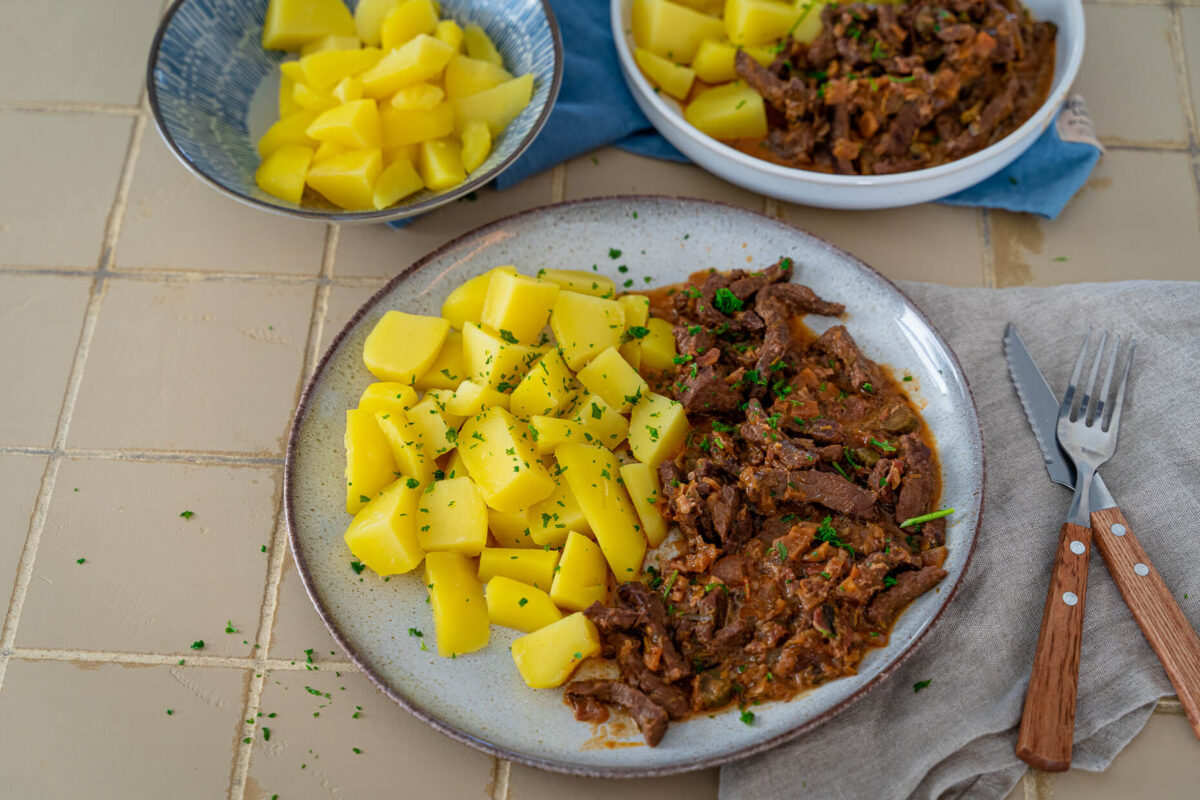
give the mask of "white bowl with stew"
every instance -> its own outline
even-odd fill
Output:
[[[1046,99],[1027,121],[998,142],[959,159],[928,168],[886,175],[857,175],[833,174],[785,166],[755,157],[704,134],[685,120],[681,103],[655,89],[635,63],[631,23],[632,0],[611,0],[611,23],[623,76],[637,103],[654,127],[675,147],[702,168],[745,189],[785,201],[826,208],[860,210],[907,206],[942,198],[976,184],[997,173],[1023,154],[1056,118],[1077,75],[1084,52],[1085,28],[1082,0],[1022,0],[1036,19],[1054,22],[1058,28],[1053,79]]]

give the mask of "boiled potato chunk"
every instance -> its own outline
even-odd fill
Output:
[[[382,170],[382,157],[379,149],[353,150],[310,165],[306,183],[331,202],[346,210],[365,210],[374,208],[374,190],[377,179]]]
[[[295,83],[302,83],[306,81],[306,77],[303,68],[298,60],[284,61],[279,63],[279,68],[282,76],[287,77]]]
[[[389,52],[373,67],[362,75],[364,96],[378,99],[388,97],[402,86],[428,80],[440,74],[455,53],[454,49],[445,43],[425,34],[420,34],[397,49]]]
[[[451,389],[432,388],[425,391],[425,399],[431,399],[445,419],[448,425],[456,431],[466,419],[467,415],[454,414],[448,410],[448,405],[454,398],[455,391]]]
[[[461,330],[466,322],[480,323],[481,319],[482,309],[490,283],[491,277],[498,272],[516,274],[516,269],[512,266],[498,266],[487,272],[472,278],[454,288],[443,303],[441,311],[443,317],[447,319],[452,327]]]
[[[404,413],[376,412],[375,420],[387,443],[399,472],[410,480],[413,486],[427,485],[433,478],[437,465],[431,450],[427,448],[419,432]]]
[[[560,620],[562,615],[545,591],[503,576],[496,576],[484,586],[489,618],[492,623],[513,628],[529,633]]]
[[[543,269],[538,272],[538,278],[558,284],[561,288],[578,293],[605,298],[611,298],[615,296],[616,288],[614,283],[610,278],[591,272],[575,270]]]
[[[570,531],[587,531],[589,527],[581,509],[564,477],[551,473],[556,488],[548,497],[530,507],[528,515],[531,538],[539,546],[562,547]]]
[[[362,47],[362,43],[357,36],[347,36],[329,35],[311,41],[303,45],[300,49],[301,56],[306,56],[318,52],[329,50],[354,50]]]
[[[620,354],[616,348],[609,346],[579,371],[577,376],[580,383],[591,392],[601,397],[609,405],[623,413],[628,412],[649,389],[647,383],[638,373]]]
[[[305,109],[302,109],[273,123],[259,140],[257,147],[260,156],[266,158],[281,147],[292,145],[312,147],[316,146],[316,141],[307,134],[307,129],[317,117],[319,113]]]
[[[646,295],[632,294],[627,294],[618,298],[618,302],[624,307],[626,319],[626,330],[635,327],[645,327],[649,316],[649,299]]]
[[[491,329],[472,323],[467,323],[463,330],[463,347],[464,365],[467,375],[472,381],[493,387],[502,392],[517,386],[538,357],[538,350],[516,343],[516,338],[506,331],[498,333]]]
[[[626,490],[618,481],[619,475],[618,462],[611,452],[599,446],[578,444],[563,444],[556,450],[555,455],[570,488],[583,511],[585,517],[613,573],[619,582],[632,580],[640,571],[646,548],[646,538]]]
[[[468,55],[472,58],[488,62],[497,65],[502,65],[502,58],[496,47],[482,27],[476,24],[470,24],[463,30],[464,42]]]
[[[400,574],[408,572],[418,565],[425,554],[418,541],[416,509],[419,490],[408,486],[403,478],[393,482],[359,511],[344,534],[344,538],[353,555],[360,561],[381,576]]]
[[[530,102],[533,89],[533,74],[526,74],[466,97],[460,97],[451,101],[456,113],[456,132],[461,133],[467,123],[474,120],[485,122],[493,136],[499,135],[503,130]]]
[[[535,416],[555,416],[567,409],[579,390],[578,383],[557,350],[552,350],[538,358],[511,394],[509,408],[518,418],[529,419]]]
[[[305,75],[305,82],[314,89],[323,91],[333,87],[346,77],[358,74],[375,66],[384,55],[377,47],[351,50],[324,50],[302,57],[300,63]]]
[[[599,444],[610,449],[614,448],[625,439],[629,431],[629,422],[616,409],[595,393],[590,393],[583,396],[576,406],[573,419],[581,423],[584,429],[584,439],[588,442]]]
[[[434,34],[435,38],[446,43],[457,51],[461,51],[463,45],[464,35],[464,30],[453,20],[449,19],[445,19],[438,22]]]
[[[322,112],[339,105],[339,101],[335,99],[331,93],[317,90],[304,83],[296,83],[293,89],[293,100],[302,108],[318,112]]]
[[[296,102],[293,95],[294,89],[296,82],[291,78],[281,72],[280,79],[280,84],[278,96],[278,110],[280,119],[289,116],[302,108]]]
[[[365,99],[338,105],[324,112],[314,120],[307,130],[308,135],[319,141],[330,141],[357,149],[379,148],[382,143],[382,131],[378,106],[374,100]]]
[[[634,0],[632,8],[632,31],[636,45],[661,57],[683,64],[690,63],[700,42],[705,39],[720,38],[726,34],[721,19],[697,11],[669,0]]]
[[[493,537],[505,548],[530,548],[534,546],[529,531],[526,512],[522,510],[514,513],[502,513],[488,508],[488,525]],[[482,569],[484,555],[489,549],[485,548],[480,563]],[[481,572],[481,580],[486,581],[490,575],[485,578]],[[456,449],[455,453],[461,458],[461,452]],[[526,580],[522,577],[514,576],[520,580]],[[464,467],[462,474],[468,474]],[[540,550],[537,552],[553,552]],[[557,553],[553,554],[557,560]]]
[[[472,120],[463,127],[461,136],[463,148],[462,155],[464,167],[468,173],[473,172],[481,166],[490,152],[492,144],[492,138],[490,130],[484,121]]]
[[[617,301],[595,297],[571,291],[560,291],[553,306],[550,324],[560,349],[568,366],[573,370],[579,370],[589,361],[609,347],[619,347],[625,328],[625,316],[623,307]]]
[[[380,113],[384,148],[393,149],[409,145],[417,145],[429,139],[437,139],[450,135],[454,127],[454,110],[448,103],[440,103],[429,109],[399,109],[392,106],[385,106]],[[417,159],[421,151],[417,149]]]
[[[402,156],[395,159],[382,170],[376,182],[374,193],[374,205],[376,209],[383,209],[392,206],[400,200],[413,194],[424,188],[423,182],[415,167],[407,157]],[[459,352],[459,361],[461,367],[461,346]]]
[[[686,99],[694,82],[696,76],[693,70],[642,48],[636,48],[634,54],[636,62],[648,79],[661,90],[681,101]]]
[[[559,445],[566,442],[584,442],[586,429],[582,422],[539,415],[535,415],[530,418],[529,428],[534,437],[536,450],[541,455],[552,454]]]
[[[488,523],[487,508],[479,491],[470,478],[465,476],[433,482],[429,489],[420,495],[417,509],[418,541],[425,551],[451,551],[470,556],[479,555],[487,543]]]
[[[647,321],[646,326],[649,332],[639,341],[642,358],[642,367],[651,371],[662,371],[673,367],[676,354],[676,344],[671,324],[664,320],[653,317]]]
[[[314,152],[312,148],[296,145],[288,145],[280,148],[259,164],[255,174],[256,184],[267,193],[285,201],[298,204],[302,196],[309,166],[312,161]]]
[[[569,532],[551,587],[550,596],[559,607],[581,612],[596,602],[603,602],[607,594],[607,564],[600,547],[593,541],[577,532]]]
[[[463,417],[473,417],[488,408],[499,407],[508,409],[510,401],[510,396],[484,384],[466,380],[459,384],[455,391],[453,396],[446,404],[446,409],[449,413]]]
[[[383,22],[380,33],[382,47],[385,51],[396,49],[420,34],[434,35],[438,21],[438,13],[433,0],[407,0],[391,10]]]
[[[820,33],[822,29],[822,14],[825,3],[818,0],[796,0],[795,8],[798,13],[798,21],[791,30],[791,36],[795,41],[808,44],[812,42]]]
[[[628,436],[631,452],[639,461],[655,466],[675,455],[682,446],[688,434],[689,426],[683,407],[679,402],[655,393],[646,393],[631,414]]]
[[[417,395],[411,386],[405,384],[385,381],[371,384],[365,389],[359,400],[358,409],[373,415],[377,412],[405,414],[417,401]]]
[[[441,191],[454,187],[466,180],[466,172],[462,159],[461,142],[448,138],[423,141],[420,146],[419,166],[421,176],[427,187],[434,191]]]
[[[424,448],[425,452],[433,458],[438,458],[456,447],[457,431],[452,428],[439,410],[436,398],[427,397],[407,411],[407,417]]]
[[[512,513],[525,509],[548,496],[554,489],[554,482],[534,449],[529,434],[505,408],[492,407],[465,423],[459,434],[460,451],[469,473],[479,486],[488,505],[498,511]]]
[[[444,89],[429,83],[422,82],[400,88],[392,97],[390,103],[392,107],[402,111],[427,111],[438,105],[445,97]]]
[[[455,330],[450,330],[438,356],[429,369],[416,380],[415,387],[422,390],[435,389],[456,389],[465,378],[465,370],[463,362],[462,333]]]
[[[544,591],[548,590],[554,579],[560,555],[559,550],[532,549],[505,547],[499,548],[485,547],[480,554],[478,573],[479,580],[486,583],[490,581],[496,576],[503,576],[538,588]]]
[[[715,87],[700,94],[687,105],[684,115],[688,122],[704,133],[718,139],[762,138],[768,133],[764,100],[756,91],[741,81]]]
[[[425,373],[436,359],[442,348],[449,332],[449,324],[442,318],[411,314],[390,309],[376,324],[364,343],[363,357],[366,368],[381,380],[412,384],[417,376]]]
[[[332,95],[338,102],[345,103],[353,102],[362,98],[362,85],[360,80],[352,76],[341,79],[332,91]]]
[[[658,510],[657,504],[661,496],[660,485],[656,466],[646,463],[636,462],[622,465],[620,469],[620,474],[640,520],[650,547],[658,547],[666,537],[669,530],[668,525]]]
[[[482,586],[476,577],[472,561],[460,553],[448,552],[433,552],[426,555],[425,581],[429,591],[430,602],[433,614],[439,656],[450,657],[479,650],[488,644],[490,627]]]
[[[396,478],[396,465],[387,441],[376,423],[375,416],[372,412],[356,409],[346,411],[346,425],[344,440],[347,461],[345,471],[346,483],[347,513],[355,514]]]
[[[448,97],[454,99],[473,95],[492,88],[513,79],[513,75],[500,65],[462,55],[455,55],[447,64],[444,75],[445,86]]]
[[[790,3],[773,0],[727,0],[724,11],[724,27],[729,40],[736,45],[752,46],[772,43],[784,37],[796,22],[801,14]]]
[[[405,0],[359,0],[354,10],[354,18],[358,39],[369,46],[378,47],[381,42],[381,29],[384,20],[391,11]]]
[[[269,0],[262,35],[262,44],[265,49],[294,50],[307,42],[328,35],[351,36],[356,33],[353,17],[342,0]]]
[[[312,163],[323,161],[334,156],[341,155],[351,150],[343,145],[330,142],[320,142],[313,156]]]
[[[550,311],[559,292],[559,287],[554,283],[542,281],[519,274],[499,273],[490,280],[481,314],[481,323],[501,332],[502,337],[506,331],[522,343],[530,344],[536,343],[549,318]]]
[[[563,684],[582,660],[600,652],[599,636],[594,624],[581,613],[575,613],[534,632],[518,638],[512,644],[511,649],[514,661],[526,684],[532,688],[553,688]]]
[[[766,68],[773,62],[775,55],[771,47],[739,47],[727,41],[707,39],[700,43],[691,65],[697,77],[706,83],[712,85],[730,82],[738,79],[735,64],[736,54],[739,49],[744,49],[757,61]]]

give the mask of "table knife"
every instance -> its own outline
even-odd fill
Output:
[[[1158,657],[1178,695],[1194,733],[1200,738],[1200,640],[1150,560],[1098,472],[1091,487],[1091,517],[1093,541],[1146,639]],[[1013,325],[1008,323],[1003,340],[1010,373],[1022,406],[1031,425],[1051,481],[1074,489],[1075,467],[1059,447],[1057,436],[1057,415],[1059,403]]]

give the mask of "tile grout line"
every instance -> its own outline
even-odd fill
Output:
[[[282,484],[270,544],[270,558],[256,638],[257,654],[254,661],[256,668],[249,679],[242,719],[252,719],[260,703],[268,672],[269,652],[279,597],[279,588],[288,547],[287,542],[283,490]],[[316,285],[301,376],[295,391],[293,406],[298,406],[300,396],[320,356],[320,343],[330,290],[330,286],[327,280]],[[231,800],[243,800],[250,766],[255,736],[239,738],[231,775],[228,795]],[[327,228],[319,277],[327,279],[332,277],[340,230],[340,226],[330,223]]]
[[[248,453],[244,454],[226,451],[192,451],[184,450],[172,451],[90,448],[61,448],[49,447],[0,445],[0,456],[13,455],[41,455],[90,460],[114,460],[155,463],[182,463],[206,465],[249,466],[283,466],[283,457]]]
[[[33,661],[66,662],[80,662],[92,664],[126,664],[150,666],[178,666],[181,659],[190,667],[249,669],[261,667],[270,670],[293,671],[339,671],[358,672],[357,667],[352,662],[337,660],[322,660],[311,664],[299,659],[266,658],[185,654],[181,653],[172,654],[112,651],[78,650],[16,647],[4,652],[5,657]]]
[[[1197,119],[1197,111],[1193,101],[1189,75],[1187,47],[1183,27],[1182,13],[1179,4],[1173,1],[1168,3],[1167,8],[1170,24],[1168,42],[1171,53],[1189,137],[1189,148],[1192,171],[1194,198],[1197,207],[1198,219],[1200,219],[1200,124]]]
[[[994,253],[992,247],[991,215],[988,208],[979,208],[978,224],[982,245],[981,261],[982,281],[984,288],[995,288],[996,281],[995,272]]]
[[[213,270],[192,270],[149,268],[118,268],[105,271],[105,277],[111,280],[126,280],[164,282],[239,282],[294,286],[329,284],[349,288],[379,288],[388,281],[386,277],[354,276],[345,276],[333,278],[323,278],[319,276],[293,275],[274,273],[228,272]],[[0,264],[0,273],[8,275],[55,276],[68,277],[93,277],[96,273],[95,267],[50,267],[21,264]]]
[[[1053,800],[1054,794],[1051,784],[1052,774],[1031,768],[1027,770],[1022,779],[1025,796],[1025,800]]]
[[[564,162],[553,166],[551,173],[551,203],[557,203],[565,201],[567,176],[567,164]]]
[[[0,112],[12,111],[17,112],[52,113],[72,113],[108,116],[125,116],[136,117],[144,115],[144,110],[140,104],[128,105],[109,103],[74,101],[0,101]]]
[[[511,761],[500,759],[493,757],[493,764],[491,800],[509,800],[509,785],[511,769]]]

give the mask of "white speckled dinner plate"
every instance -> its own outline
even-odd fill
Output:
[[[303,393],[290,435],[285,470],[285,504],[291,547],[308,593],[333,636],[368,677],[393,700],[446,735],[494,755],[538,767],[577,774],[612,777],[660,775],[707,767],[756,753],[811,730],[854,701],[872,702],[866,691],[897,667],[935,624],[965,574],[977,534],[983,497],[984,458],[977,410],[956,357],[926,317],[887,279],[841,249],[769,217],[719,203],[664,197],[612,197],[543,207],[491,223],[455,240],[403,270],[360,309],[333,342]],[[758,706],[753,726],[740,723],[737,709],[672,725],[658,748],[644,747],[635,727],[610,724],[600,737],[592,725],[575,721],[559,690],[531,690],[523,684],[508,650],[517,632],[493,626],[491,643],[485,650],[448,661],[407,633],[411,626],[422,630],[429,645],[434,632],[420,569],[386,582],[369,571],[355,575],[342,535],[351,518],[344,512],[344,413],[373,379],[360,361],[364,338],[389,308],[435,316],[450,289],[497,265],[512,264],[528,274],[544,267],[597,269],[622,283],[632,278],[635,288],[678,281],[696,269],[764,268],[785,254],[797,262],[796,278],[830,300],[847,304],[845,324],[869,356],[915,377],[911,390],[939,444],[944,480],[942,505],[957,508],[947,528],[948,576],[937,589],[919,598],[898,620],[888,647],[869,652],[857,675],[838,680],[787,702]],[[811,316],[808,323],[818,332],[833,321]],[[609,257],[610,247],[622,251],[618,260]]]

